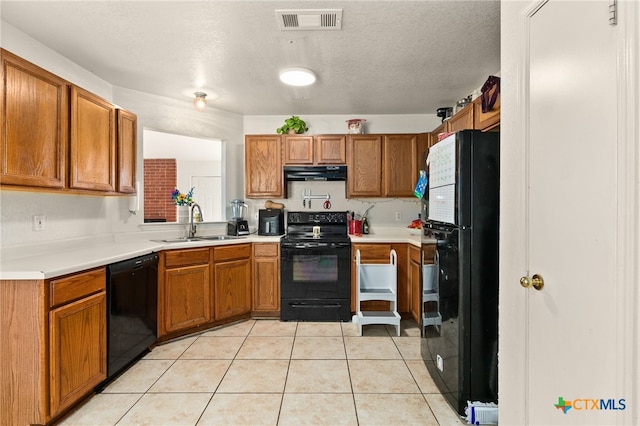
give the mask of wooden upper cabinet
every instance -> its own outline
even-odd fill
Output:
[[[314,164],[314,136],[287,135],[283,137],[284,160],[284,164]]]
[[[412,197],[414,192],[415,185],[418,179],[417,146],[417,135],[413,134],[398,134],[394,135],[385,135],[384,138],[383,148],[384,182],[382,195],[386,197]]]
[[[472,104],[467,104],[463,109],[459,111],[454,115],[447,121],[447,132],[456,132],[462,130],[467,130],[474,129],[474,109]]]
[[[426,158],[430,145],[431,138],[430,133],[421,133],[417,135],[417,150],[418,154],[417,169],[418,171],[422,170],[426,170]]]
[[[136,194],[136,173],[137,151],[137,116],[130,112],[118,108],[117,113],[118,132],[117,133],[117,147],[118,181],[117,185],[119,193]]]
[[[380,135],[357,135],[353,134],[347,136],[347,159],[348,163],[347,184],[347,197],[356,197],[360,196],[369,197],[377,197],[382,195],[382,151],[383,137]]]
[[[115,107],[110,103],[87,91],[72,85],[71,92],[70,172],[69,188],[103,191],[115,191],[116,185],[116,142]]]
[[[320,135],[315,137],[315,155],[316,163],[320,165],[341,164],[346,164],[346,139],[345,135]]]
[[[0,178],[1,185],[12,185],[51,188],[64,188],[66,177],[66,162],[68,141],[69,97],[69,83],[62,79],[4,50],[0,50],[2,79],[1,101],[4,110],[0,122],[2,172]]]
[[[279,135],[247,135],[245,138],[245,197],[250,198],[265,198],[269,197],[280,198],[284,198],[285,192],[283,171],[282,168],[282,154],[281,139]]]
[[[474,115],[474,128],[478,130],[488,131],[498,127],[500,123],[500,94],[498,94],[496,102],[491,110],[485,113],[482,112],[482,106],[480,97],[473,101]],[[495,86],[492,90],[498,90]]]
[[[311,136],[283,135],[284,165],[321,165],[346,164],[346,137],[343,135],[323,135]]]

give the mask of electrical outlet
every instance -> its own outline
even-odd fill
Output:
[[[257,211],[255,214],[255,220],[258,220],[259,218],[259,214]]]
[[[402,220],[401,213],[402,212],[395,212],[395,221],[400,221]]]
[[[34,215],[33,218],[33,230],[36,231],[42,231],[46,229],[45,219],[45,215]]]
[[[439,355],[438,354],[436,358],[437,363],[437,367],[442,373],[443,369],[443,358]]]

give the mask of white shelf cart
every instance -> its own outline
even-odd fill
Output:
[[[397,255],[396,251],[392,249],[390,253],[390,260],[389,264],[364,264],[360,263],[360,251],[356,249],[356,261],[357,309],[357,318],[359,331],[359,335],[362,336],[362,326],[372,324],[383,324],[395,326],[397,335],[400,336],[400,321],[401,317],[397,311]],[[361,311],[361,303],[368,300],[389,301],[392,307],[389,311]]]

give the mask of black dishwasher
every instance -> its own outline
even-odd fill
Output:
[[[147,351],[157,338],[157,298],[158,256],[156,252],[124,261],[108,265],[107,272],[107,378],[98,388],[100,389],[117,375],[122,372]]]

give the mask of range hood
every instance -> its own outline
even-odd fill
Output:
[[[347,166],[284,166],[284,175],[286,181],[345,181],[347,173]]]

